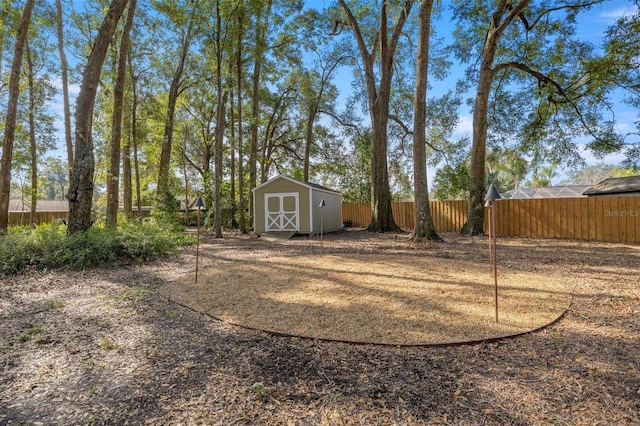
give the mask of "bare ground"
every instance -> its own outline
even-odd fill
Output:
[[[159,289],[195,271],[195,248],[185,249],[178,258],[119,269],[96,269],[79,272],[29,272],[0,282],[0,424],[330,424],[519,424],[523,425],[640,424],[640,246],[526,239],[498,239],[499,266],[539,276],[564,278],[569,283],[574,302],[562,319],[545,329],[512,339],[451,347],[401,347],[333,342],[276,335],[234,326],[168,300]],[[487,240],[446,235],[447,243],[427,245],[409,244],[405,236],[348,232],[324,237],[324,256],[364,255],[438,260],[442,262],[487,262]],[[204,272],[224,259],[259,260],[270,256],[319,255],[319,241],[300,237],[285,243],[270,243],[245,237],[215,240],[204,234],[199,265]]]

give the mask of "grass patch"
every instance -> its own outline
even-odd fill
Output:
[[[25,333],[17,337],[16,340],[21,342],[25,342],[29,340],[34,336],[39,334],[42,333],[43,329],[41,326],[37,326],[30,329]]]
[[[100,343],[103,350],[107,351],[116,350],[120,350],[121,346],[112,339],[108,337],[102,337]]]
[[[127,291],[121,295],[120,296],[116,296],[116,300],[121,301],[130,301],[141,297],[148,293],[148,290],[143,288],[135,288],[135,289]]]
[[[49,300],[44,303],[44,305],[45,309],[49,310],[56,309],[60,309],[66,305],[66,301],[60,300]]]

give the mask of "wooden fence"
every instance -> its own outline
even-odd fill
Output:
[[[456,201],[430,201],[430,206],[435,225],[438,232],[455,232],[459,231],[466,221],[468,210],[468,200],[458,200]],[[370,203],[344,203],[342,207],[342,216],[344,221],[351,220],[354,227],[366,227],[370,223],[371,215],[371,207]],[[392,208],[394,219],[399,226],[404,229],[413,229],[415,221],[413,202],[392,202]]]
[[[586,198],[499,200],[495,201],[497,227],[497,234],[501,236],[515,236],[603,241],[607,242],[640,243],[640,197],[592,197]],[[458,232],[466,221],[468,212],[468,200],[457,201],[431,201],[430,206],[437,232]],[[343,220],[351,220],[354,227],[366,227],[370,221],[370,203],[345,203],[342,210]],[[402,229],[412,229],[415,222],[412,202],[393,202],[392,209],[396,222]],[[487,230],[489,211],[485,210],[485,230]]]

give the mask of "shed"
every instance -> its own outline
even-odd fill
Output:
[[[640,175],[637,176],[621,177],[605,179],[583,193],[585,195],[590,197],[617,196],[640,196]]]
[[[253,189],[253,224],[254,232],[258,234],[266,232],[293,232],[303,234],[313,234],[322,232],[334,232],[342,229],[342,195],[338,192],[314,183],[300,181],[284,175],[278,175]],[[321,205],[324,200],[324,206]]]

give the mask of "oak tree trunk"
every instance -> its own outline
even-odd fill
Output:
[[[64,119],[65,143],[66,148],[69,174],[69,183],[72,177],[73,157],[73,144],[71,130],[71,118],[69,94],[68,81],[68,64],[64,48],[63,25],[63,12],[60,0],[55,0],[57,13],[56,17],[57,21],[57,35],[58,49],[60,60],[61,82],[62,86]]]
[[[469,207],[468,218],[460,233],[470,235],[483,235],[485,184],[485,172],[486,144],[488,128],[487,118],[490,93],[494,75],[494,63],[497,46],[506,27],[531,1],[523,0],[514,5],[508,0],[500,0],[492,17],[484,44],[473,113],[473,133],[470,168]]]
[[[117,219],[119,207],[120,171],[121,148],[122,132],[122,121],[127,62],[129,47],[130,32],[133,25],[133,21],[135,13],[136,0],[130,0],[127,17],[121,38],[114,89],[113,110],[111,139],[110,162],[106,183],[107,195],[106,218],[106,226],[112,228],[117,227]]]
[[[2,155],[0,159],[0,233],[5,233],[8,227],[9,205],[11,181],[11,167],[16,126],[17,116],[17,110],[20,87],[20,77],[22,62],[22,58],[28,35],[28,29],[30,25],[32,12],[35,0],[28,0],[25,5],[19,29],[16,38],[16,42],[14,56],[10,75],[9,86],[9,96],[4,129],[4,133],[2,149]]]
[[[417,60],[416,81],[414,105],[413,150],[415,224],[411,239],[417,241],[423,238],[436,241],[442,241],[436,231],[430,209],[427,180],[426,149],[426,119],[427,85],[429,50],[430,22],[433,0],[423,0],[420,10],[420,25]]]
[[[96,95],[102,68],[110,42],[119,20],[127,4],[127,0],[113,0],[107,12],[96,37],[84,71],[80,91],[77,97],[76,104],[75,155],[72,178],[68,195],[70,206],[68,229],[69,234],[88,230],[92,223],[91,216],[94,184],[93,179],[95,164],[92,136],[92,118]]]

